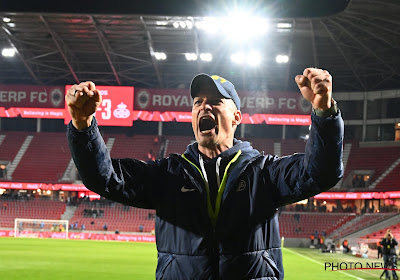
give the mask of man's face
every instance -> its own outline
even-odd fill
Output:
[[[232,146],[235,128],[241,121],[241,113],[237,110],[236,106],[232,100],[224,98],[217,90],[215,87],[203,87],[199,92],[193,101],[192,114],[192,125],[196,140],[200,146],[207,148],[214,149],[220,145]]]

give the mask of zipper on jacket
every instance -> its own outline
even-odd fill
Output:
[[[213,228],[215,228],[219,213],[223,193],[225,189],[228,178],[228,171],[231,165],[238,159],[242,152],[239,150],[229,163],[226,166],[222,180],[218,190],[215,206],[214,208],[212,207],[211,202],[208,180],[205,179],[205,175],[203,173],[196,164],[195,164],[191,161],[183,154],[182,157],[191,164],[195,167],[200,174],[202,178],[206,188],[207,198],[207,206],[210,219],[213,226]]]

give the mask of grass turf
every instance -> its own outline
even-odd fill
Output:
[[[116,279],[120,280],[127,279],[154,279],[157,254],[155,244],[147,243],[94,241],[78,240],[32,239],[20,238],[0,238],[0,279],[5,280],[28,279],[32,280],[77,279]],[[367,280],[378,279],[383,270],[329,271],[325,271],[325,262],[367,262],[374,262],[378,260],[365,260],[341,254],[322,254],[318,250],[294,248],[283,248],[283,255],[286,280],[303,279],[312,280],[316,279],[333,280],[347,280],[362,279]]]

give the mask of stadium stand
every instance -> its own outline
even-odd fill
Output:
[[[275,154],[274,151],[274,140],[270,139],[260,139],[255,138],[251,139],[244,139],[242,140],[250,142],[253,147],[261,152],[264,151],[265,154],[271,154],[271,155]]]
[[[1,136],[2,135],[6,135],[3,141],[0,146],[0,160],[11,161],[9,162],[13,161],[19,150],[24,141],[29,134],[25,132],[13,132],[7,131],[9,132],[2,132]]]
[[[377,184],[376,189],[381,190],[379,191],[397,190],[399,187],[400,183],[400,164],[399,164],[390,172]]]
[[[382,238],[385,234],[388,229],[390,229],[394,237],[398,240],[400,239],[400,223],[397,223],[385,228],[379,230],[370,234],[364,236],[361,238]]]
[[[14,172],[12,178],[13,181],[26,182],[56,183],[62,176],[66,168],[71,157],[70,154],[66,138],[64,133],[39,132],[41,133],[35,133],[31,143]]]
[[[366,214],[358,216],[358,217],[352,220],[351,220],[344,224],[334,232],[332,234],[330,237],[334,239],[340,238],[346,236],[350,234],[358,231],[372,225],[389,218],[395,215],[397,213],[366,213]]]
[[[187,145],[189,145],[195,139],[191,136],[166,136],[166,137],[168,141],[166,153],[166,156],[170,155],[168,154],[177,153],[182,154],[186,149]]]
[[[400,152],[400,146],[367,146],[363,147],[359,142],[353,142],[349,158],[347,164],[344,176],[345,180],[354,170],[372,170],[373,172],[368,182],[373,182],[388,168],[399,158]],[[378,186],[383,186],[382,182]]]
[[[40,200],[39,199],[31,200],[6,200],[0,199],[0,227],[9,228],[14,228],[14,221],[16,218],[35,219],[43,219],[60,220],[61,216],[64,212],[66,207],[65,203],[60,201]]]
[[[327,236],[339,227],[355,218],[355,214],[349,213],[314,213],[292,212],[282,212],[279,217],[280,225],[280,234],[286,238],[309,238],[312,233],[316,232],[320,233],[325,232]]]
[[[131,137],[125,135],[119,134],[107,135],[116,139],[115,140],[112,150],[111,148],[111,156],[117,158],[134,158],[142,160],[148,160],[147,154],[152,150],[152,155],[157,158],[160,148],[160,141],[155,141],[156,137],[158,139],[158,135],[135,135]]]
[[[121,232],[139,232],[141,224],[143,227],[143,232],[151,232],[155,227],[155,212],[156,211],[125,206],[118,203],[107,203],[107,204],[96,202],[84,203],[86,202],[80,204],[76,210],[74,215],[70,220],[70,226],[78,222],[78,229],[74,228],[72,230],[80,230],[82,224],[85,225],[85,230],[99,231],[103,231],[104,224],[107,224],[107,231],[114,231],[118,229]]]
[[[281,155],[283,156],[290,155],[296,153],[304,153],[305,149],[305,145],[306,143],[304,140],[300,139],[301,140],[295,139],[283,139],[285,140],[280,140],[281,144],[281,151],[282,151]]]

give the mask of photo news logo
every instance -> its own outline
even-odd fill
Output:
[[[385,268],[383,263],[381,262],[367,262],[363,264],[364,263],[358,262],[325,262],[325,271],[333,271],[354,270],[361,270],[370,269],[385,270],[396,271],[400,271],[400,269],[394,268],[388,267],[390,268]]]

